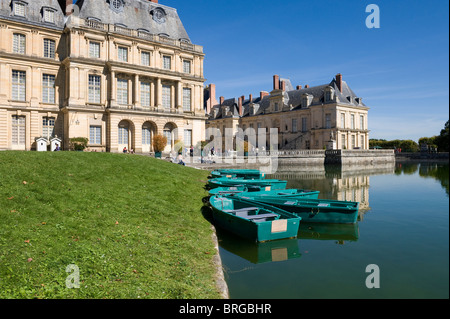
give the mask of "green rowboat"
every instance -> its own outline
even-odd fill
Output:
[[[359,202],[340,201],[316,199],[292,199],[255,197],[245,196],[252,193],[248,193],[246,194],[236,194],[232,197],[237,197],[247,200],[251,200],[255,203],[265,203],[282,209],[292,213],[302,218],[303,221],[307,223],[325,223],[348,224],[353,224],[357,222],[359,207]]]
[[[209,179],[209,184],[210,188],[224,187],[239,186],[252,187],[257,186],[262,188],[262,190],[270,191],[271,190],[278,190],[285,189],[288,181],[276,180],[278,179],[261,180],[253,179],[233,178],[229,178],[223,177],[221,178]]]
[[[217,178],[224,177],[231,178],[236,177],[240,177],[246,179],[263,179],[265,178],[265,174],[258,170],[242,169],[218,169],[211,172],[211,174],[212,178]]]
[[[262,242],[290,238],[297,236],[301,218],[295,215],[278,208],[262,203],[257,203],[238,198],[215,196],[211,196],[210,203],[212,208],[214,221],[218,226],[231,232],[239,236],[258,242]]]
[[[244,196],[253,200],[257,200],[260,198],[269,200],[274,199],[317,199],[320,193],[319,191],[315,191],[300,189],[285,189],[283,190],[259,191],[250,192],[250,193],[239,192],[235,192],[234,194],[238,193],[240,194],[236,196]]]
[[[210,190],[209,193],[211,196],[218,195],[229,195],[239,193],[246,193],[249,191],[247,187],[243,186],[232,186],[228,187],[218,187]],[[258,186],[257,188],[258,192],[260,189]]]

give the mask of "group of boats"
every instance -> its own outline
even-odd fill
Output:
[[[209,202],[212,208],[214,221],[221,227],[242,237],[261,242],[290,238],[296,237],[301,223],[356,224],[360,207],[358,202],[319,199],[319,191],[299,189],[287,189],[287,181],[272,179],[266,179],[264,173],[257,170],[231,169],[219,169],[212,172],[208,183],[210,196]]]

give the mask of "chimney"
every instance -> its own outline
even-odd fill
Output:
[[[242,117],[243,113],[243,101],[244,97],[243,96],[239,98],[238,103],[239,112],[239,116]]]
[[[224,98],[222,95],[220,98],[220,105],[223,105],[224,103]]]
[[[72,14],[73,12],[73,0],[66,0],[65,13],[66,16],[68,16]]]
[[[154,3],[158,3],[158,0],[149,0]]]
[[[262,101],[265,96],[269,96],[269,93],[265,91],[261,91],[260,94],[260,100]]]
[[[279,90],[280,88],[280,84],[279,77],[278,75],[274,75],[273,78],[273,89],[275,90]]]
[[[211,109],[216,105],[217,105],[216,94],[216,88],[215,84],[210,84],[209,89],[209,98],[207,102],[207,111],[206,109],[207,114],[210,114]]]
[[[284,80],[282,81],[281,82],[281,89],[282,91],[286,91],[286,84]]]
[[[251,93],[249,96],[249,102],[251,103],[253,99],[253,97]]]
[[[299,84],[296,88],[297,90],[301,90],[302,88],[301,84],[300,86]]]
[[[340,92],[342,93],[343,85],[343,80],[342,73],[341,75],[340,73],[336,75],[336,84]]]
[[[305,89],[309,88],[310,86],[309,85],[305,85]]]

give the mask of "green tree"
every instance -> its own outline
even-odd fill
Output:
[[[410,152],[417,152],[419,151],[419,147],[417,143],[415,141],[409,140],[401,140],[400,142],[399,140],[398,148],[400,148],[403,150],[401,151]]]
[[[449,152],[449,121],[447,121],[443,130],[441,130],[441,132],[439,136],[437,136],[435,142],[438,148],[438,151],[441,152]]]

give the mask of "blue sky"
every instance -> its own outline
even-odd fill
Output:
[[[369,115],[371,138],[397,139],[412,139],[417,141],[420,137],[438,135],[449,117],[449,2],[445,0],[418,1],[394,0],[350,0],[278,1],[260,0],[256,1],[222,0],[160,0],[161,4],[176,8],[193,43],[203,45],[205,54],[204,71],[207,82],[216,84],[217,96],[234,97],[251,94],[258,95],[261,90],[271,91],[273,74],[290,79],[293,85],[318,85],[330,82],[337,73],[342,73],[345,80],[371,109]],[[381,22],[380,29],[368,29],[364,23],[367,17],[366,6],[373,3],[379,5]]]
[[[252,1],[232,0],[160,0],[161,4],[176,8],[193,43],[204,46],[205,57],[204,74],[208,84],[216,84],[217,96],[234,97],[251,94],[258,95],[261,90],[272,90],[272,76],[276,74],[290,79],[293,85],[320,85],[330,82],[337,73],[342,73],[344,79],[369,108],[369,126],[372,138],[397,139],[412,139],[417,141],[420,137],[438,135],[449,117],[449,2],[445,0],[420,1],[416,0],[288,0],[282,1],[256,0]],[[367,17],[366,6],[373,3],[380,7],[381,28],[368,30],[365,23]]]

